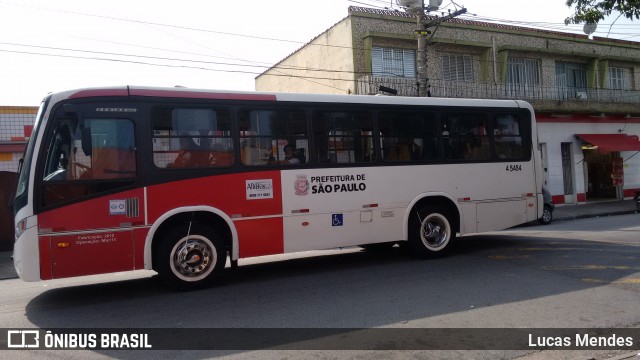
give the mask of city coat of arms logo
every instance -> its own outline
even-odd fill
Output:
[[[309,182],[306,175],[297,175],[295,183],[295,194],[298,195],[307,195],[310,187]]]

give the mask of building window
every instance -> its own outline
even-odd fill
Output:
[[[586,67],[584,64],[564,62],[556,62],[556,78],[560,99],[578,99],[587,100],[587,84]]]
[[[626,89],[625,82],[625,72],[623,68],[611,67],[609,69],[610,78],[609,76],[609,86],[611,89],[622,90]]]
[[[415,64],[415,50],[385,48],[375,47],[372,50],[372,75],[375,76],[415,78],[416,69]]]
[[[443,80],[448,81],[462,81],[473,82],[473,72],[472,59],[471,55],[455,54],[442,54],[442,68]]]
[[[535,97],[540,89],[540,62],[536,59],[514,58],[508,58],[506,79],[508,95],[515,97],[526,97],[528,98]]]

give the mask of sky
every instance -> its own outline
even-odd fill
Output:
[[[178,1],[122,0],[98,1],[74,0],[0,0],[0,106],[37,106],[46,94],[75,88],[129,85],[202,88],[209,89],[255,91],[255,77],[305,44],[347,16],[349,6],[399,9],[395,0],[324,0],[320,1],[280,0],[262,1],[254,0],[182,0]],[[455,10],[458,3],[469,11],[463,18],[482,21],[499,20],[522,26],[547,28],[552,30],[582,33],[582,26],[565,26],[563,20],[573,12],[562,0],[516,1],[492,0],[454,1],[443,0],[443,8]],[[614,23],[615,16],[602,21],[594,35],[640,42],[640,20],[632,21],[621,18]]]

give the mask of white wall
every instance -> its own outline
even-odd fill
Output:
[[[622,133],[630,135],[640,135],[640,124],[608,123],[542,122],[538,124],[539,142],[547,144],[549,180],[548,188],[552,195],[560,195],[564,194],[562,162],[561,143],[569,142],[573,144],[572,149],[574,172],[574,190],[576,194],[586,194],[586,189],[584,177],[584,157],[581,149],[582,141],[576,138],[575,134],[613,134]],[[633,156],[636,152],[621,152],[621,157],[625,160],[624,167],[624,189],[640,188],[640,154]]]

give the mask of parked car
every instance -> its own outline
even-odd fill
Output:
[[[543,186],[542,191],[544,203],[544,207],[542,216],[538,219],[539,223],[544,224],[542,225],[547,225],[551,223],[553,219],[553,213],[555,206],[552,201],[551,193]]]

